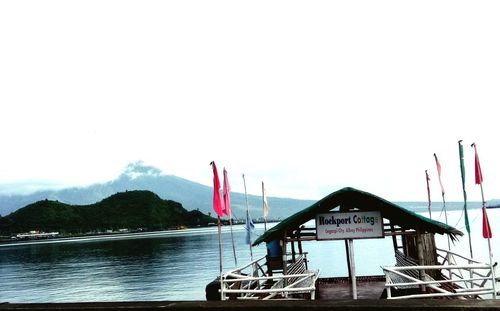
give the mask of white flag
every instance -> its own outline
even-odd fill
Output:
[[[267,201],[266,190],[265,192],[264,182],[262,182],[262,187],[263,205],[263,212],[264,218],[268,218],[267,217],[269,213],[269,206]]]

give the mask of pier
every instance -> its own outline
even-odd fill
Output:
[[[452,300],[407,300],[403,301],[385,300],[364,300],[326,300],[302,301],[284,300],[256,301],[160,301],[136,302],[103,302],[81,303],[58,303],[18,304],[0,303],[0,310],[5,311],[116,311],[133,311],[137,310],[146,311],[153,310],[176,311],[194,310],[205,311],[222,311],[227,310],[250,311],[309,311],[322,310],[362,311],[369,310],[412,311],[432,310],[449,311],[470,310],[481,311],[500,310],[500,300],[488,300],[476,301],[468,300],[464,301]]]

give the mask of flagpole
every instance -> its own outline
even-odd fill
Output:
[[[432,219],[431,210],[431,204],[430,189],[429,182],[430,180],[427,169],[426,171],[425,169],[426,178],[427,188],[428,200],[428,204],[429,218]]]
[[[242,175],[244,183],[245,196],[246,204],[246,211],[247,227],[249,224],[248,225],[249,218],[249,207],[247,194],[246,183],[245,176],[243,173]],[[250,242],[249,244],[250,253],[251,257],[251,261],[253,262],[253,259],[252,246]],[[246,229],[249,230],[249,228]],[[248,232],[247,234],[249,234]]]
[[[230,230],[232,243],[233,253],[235,265],[236,268],[238,266],[236,253],[234,240],[233,229],[232,221],[231,216],[229,216]]]
[[[229,182],[227,176],[227,172],[224,166],[223,173],[224,177],[223,192],[223,196],[224,208],[225,212],[228,216],[229,217],[230,229],[232,244],[233,254],[235,263],[235,267],[237,267],[238,266],[236,253],[234,239],[233,231],[232,218],[232,210],[230,204],[230,189]]]
[[[265,192],[264,183],[262,180],[262,197],[263,205],[264,223],[264,231],[267,231],[267,222],[266,207],[266,203]]]
[[[482,173],[480,169],[479,161],[477,152],[477,148],[475,142],[470,146],[473,147],[475,152],[475,162],[476,180],[476,184],[479,183],[481,191],[482,203],[483,222],[485,222],[485,217],[486,211],[486,205],[482,183]],[[489,257],[490,268],[492,273],[492,281],[493,295],[493,299],[496,299],[496,279],[493,266],[492,259],[493,256],[492,251],[490,239],[492,234],[491,233],[491,229],[488,222],[487,226],[483,223],[483,236],[484,236],[484,231],[486,228],[486,234],[488,243]]]
[[[434,153],[434,156],[438,173],[438,177],[441,188],[442,197],[443,205],[443,209],[445,216],[445,222],[448,226],[448,221],[446,207],[445,197],[445,193],[441,178],[441,166],[437,157],[436,153]],[[447,234],[448,250],[451,250],[450,238]]]
[[[218,236],[219,258],[219,268],[220,276],[219,280],[220,284],[220,288],[221,300],[224,300],[223,287],[223,276],[222,272],[223,268],[222,258],[221,225],[220,217],[222,214],[222,209],[219,190],[220,188],[220,184],[219,180],[216,166],[214,160],[210,164],[212,167],[214,175],[213,181],[214,181],[213,205],[214,210],[217,214],[218,232]]]
[[[493,295],[493,299],[496,299],[497,296],[496,291],[496,280],[495,273],[492,260],[493,255],[492,252],[490,237],[492,232],[488,232],[487,237],[488,246],[489,254],[489,261],[490,267],[492,274],[492,279]],[[486,201],[485,203],[483,188],[482,183],[480,183],[481,194],[482,198],[482,202],[483,222],[484,220],[484,213],[486,213]],[[490,228],[488,224],[488,231],[490,231]]]
[[[219,259],[220,276],[221,286],[222,284],[222,272],[223,268],[222,261],[222,250],[221,243],[222,245],[221,238],[221,223],[219,215],[217,218],[218,220],[218,237],[219,251],[219,255],[220,261]],[[221,292],[221,301],[222,299],[222,290]]]
[[[464,214],[465,226],[467,233],[468,231],[468,236],[470,252],[471,259],[473,258],[473,254],[471,238],[469,222],[467,210],[467,196],[465,186],[465,175],[464,156],[462,143],[462,139],[458,141],[459,148],[459,152],[460,164],[461,172],[462,184],[464,200],[464,208],[463,210]]]

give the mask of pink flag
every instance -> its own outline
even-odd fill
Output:
[[[441,189],[442,195],[446,194],[442,183],[441,176],[441,166],[436,154],[434,152],[434,155],[436,163],[438,175],[438,177]]]
[[[223,172],[224,177],[223,186],[223,205],[222,212],[227,215],[231,218],[232,215],[230,197],[230,185],[228,180],[227,173],[226,169],[224,167]]]
[[[475,152],[475,183],[478,184],[482,184],[483,180],[482,172],[481,169],[478,155],[475,143],[471,145],[473,145]]]
[[[482,211],[483,215],[483,237],[486,238],[492,238],[492,234],[488,218],[486,209],[483,205]]]
[[[223,215],[222,204],[220,196],[220,183],[217,171],[216,165],[214,161],[213,160],[210,164],[212,165],[214,177],[213,178],[214,187],[213,198],[213,207],[215,212],[217,213],[218,217],[222,217]]]

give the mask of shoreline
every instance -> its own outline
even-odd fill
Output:
[[[216,233],[217,231],[217,227],[209,226],[204,227],[176,229],[157,231],[140,232],[114,233],[107,233],[91,235],[68,236],[51,238],[29,240],[9,240],[0,242],[0,247],[30,245],[55,243],[70,242],[89,241],[110,240],[131,239],[135,238],[150,237],[176,236],[179,235],[190,235],[210,233],[212,231]]]
[[[37,239],[8,239],[0,240],[0,247],[27,245],[42,244],[65,242],[92,241],[129,239],[147,237],[161,237],[168,236],[191,235],[211,233],[217,233],[217,225],[207,225],[209,226],[192,227],[154,231],[128,232],[119,232],[95,234],[68,236],[62,236]],[[239,230],[244,229],[245,223],[237,222],[239,223],[233,223],[233,229]],[[229,231],[231,227],[227,224],[223,224],[221,227],[222,232]],[[264,224],[264,221],[254,221],[254,224]],[[267,224],[273,224],[278,221],[274,220],[272,221],[268,221]]]

